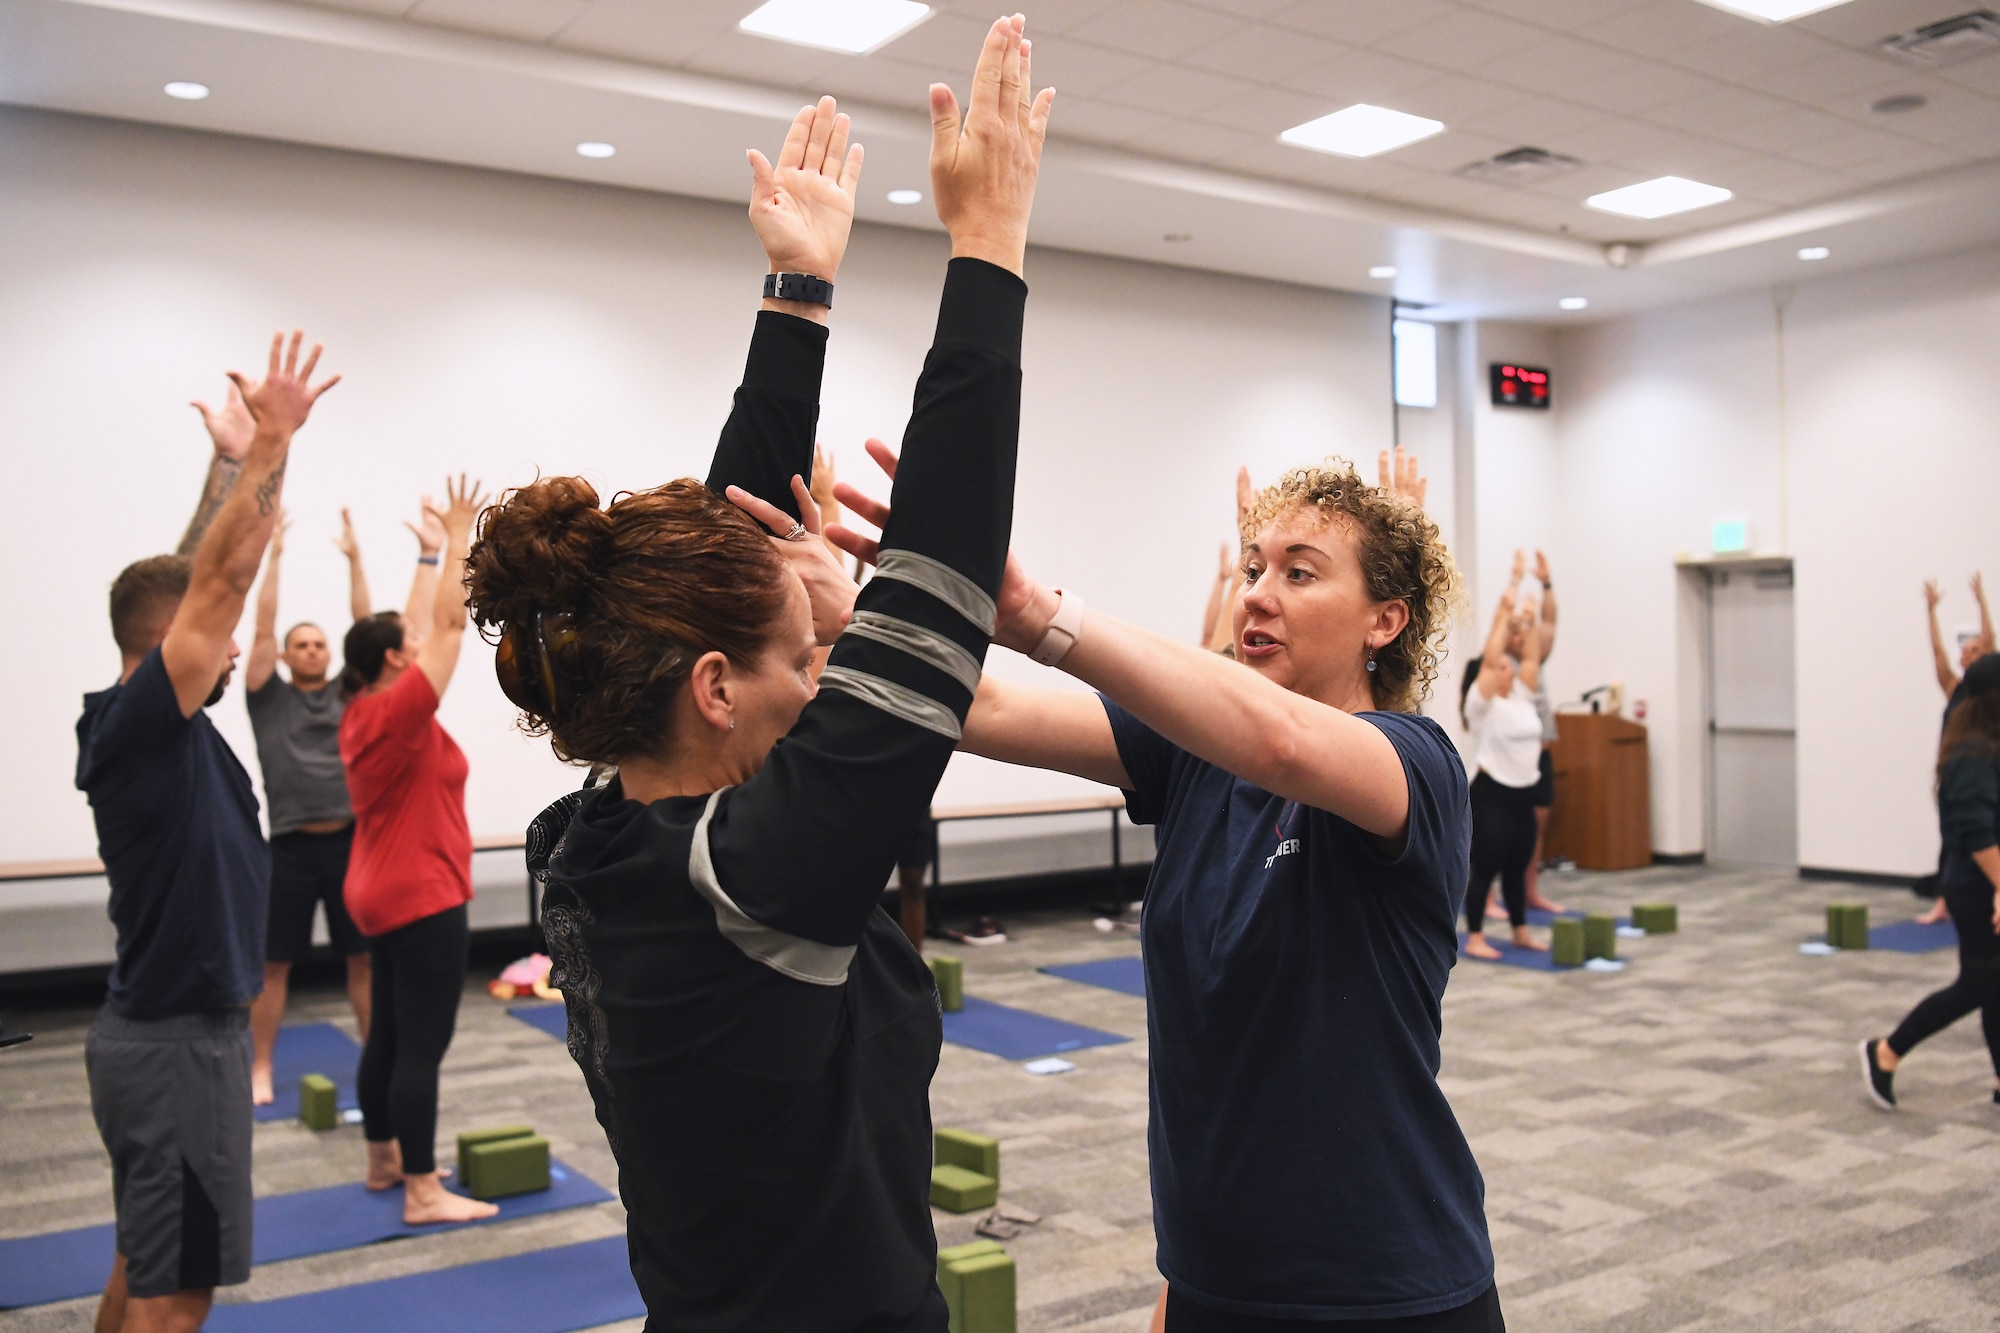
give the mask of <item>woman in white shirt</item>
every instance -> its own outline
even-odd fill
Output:
[[[1545,949],[1548,945],[1533,938],[1528,931],[1526,873],[1536,846],[1535,789],[1540,778],[1543,726],[1534,701],[1541,665],[1539,622],[1532,607],[1519,608],[1517,586],[1510,585],[1503,595],[1475,677],[1464,701],[1464,718],[1473,741],[1476,773],[1471,785],[1472,836],[1469,885],[1464,908],[1468,931],[1465,953],[1472,958],[1495,959],[1501,955],[1481,933],[1494,876],[1500,878],[1515,948]],[[1525,632],[1528,649],[1517,663],[1506,650],[1511,632]],[[1517,611],[1526,622],[1525,630],[1518,627]]]

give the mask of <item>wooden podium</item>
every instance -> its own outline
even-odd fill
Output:
[[[1560,737],[1551,747],[1555,779],[1555,799],[1545,832],[1544,857],[1566,857],[1585,870],[1619,870],[1651,865],[1649,762],[1646,728],[1614,714],[1558,713],[1556,719]]]

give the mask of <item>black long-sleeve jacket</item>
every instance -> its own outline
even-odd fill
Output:
[[[708,795],[635,804],[613,782],[553,806],[530,837],[531,869],[546,873],[544,927],[568,1010],[570,1042],[620,1166],[633,1269],[656,1330],[942,1332],[928,1194],[931,1152],[928,1092],[942,1037],[931,974],[878,902],[902,844],[928,807],[974,697],[1011,530],[1025,287],[1014,275],[978,261],[954,260],[947,274],[934,345],[918,382],[878,567],[798,723],[749,782]],[[708,484],[738,484],[777,503],[810,468],[825,331],[807,322],[764,312]],[[554,826],[562,828],[542,867],[535,858]]]

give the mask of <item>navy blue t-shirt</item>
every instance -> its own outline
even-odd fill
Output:
[[[184,718],[159,649],[153,650],[125,683],[87,696],[76,730],[79,751],[76,783],[89,797],[110,885],[109,914],[117,933],[116,960],[109,979],[109,1008],[126,1018],[149,1020],[245,1005],[260,992],[268,904],[269,854],[258,823],[258,803],[249,776],[203,710]]]
[[[1150,1156],[1159,1270],[1188,1299],[1237,1313],[1288,1318],[1396,1318],[1453,1309],[1482,1295],[1494,1280],[1481,1173],[1436,1079],[1440,1058],[1440,1001],[1457,954],[1456,918],[1468,878],[1470,819],[1465,768],[1445,733],[1427,717],[1394,713],[1361,714],[1397,747],[1410,787],[1409,831],[1401,855],[1389,856],[1378,839],[1332,814],[1277,797],[1183,751],[1107,699],[1105,705],[1127,775],[1131,818],[1158,826],[1142,928],[1150,1042]]]

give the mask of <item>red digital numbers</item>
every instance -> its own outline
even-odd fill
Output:
[[[1495,407],[1519,407],[1545,410],[1550,406],[1551,376],[1547,369],[1492,362],[1490,366],[1491,400]]]

